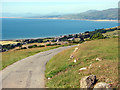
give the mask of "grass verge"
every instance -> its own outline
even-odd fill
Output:
[[[46,68],[45,75],[46,77],[46,87],[53,88],[80,88],[80,84],[79,82],[82,77],[93,74],[97,76],[98,82],[100,82],[100,81],[108,83],[112,85],[112,87],[117,87],[118,83],[118,38],[109,38],[111,39],[106,39],[98,40],[88,41],[84,43],[80,44],[80,46],[78,46],[78,50],[77,51],[73,53],[75,47],[65,50],[60,53],[56,55],[47,63]],[[86,67],[87,69],[82,71],[78,70],[83,67]],[[103,61],[96,61],[96,58],[99,58]],[[72,55],[75,57],[72,59],[70,59],[71,54]],[[73,62],[76,58],[77,62],[75,63]],[[47,78],[50,78],[49,81]]]
[[[12,51],[14,50],[11,50],[7,52],[2,52],[2,62],[0,59],[0,63],[2,63],[2,67],[0,67],[0,71],[1,70],[8,66],[9,65],[10,65],[17,61],[25,58],[40,52],[46,51],[52,49],[53,49],[64,46],[69,46],[67,45],[56,45],[58,46],[53,46],[38,48],[34,48],[28,49],[16,50]]]

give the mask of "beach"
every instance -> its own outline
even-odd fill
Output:
[[[80,20],[84,21],[82,20],[89,21],[107,21],[118,22],[118,20],[113,20],[101,19],[96,20],[86,19],[73,19],[67,18],[69,19],[65,18],[33,18],[35,17],[31,18],[19,17],[0,17],[1,18],[9,18],[13,19],[11,18],[22,19],[51,19],[55,20],[53,19],[64,20]]]

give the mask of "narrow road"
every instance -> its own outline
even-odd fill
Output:
[[[63,50],[68,49],[66,48],[74,47],[72,46],[68,46],[66,47],[61,47],[56,49],[48,50],[50,51],[41,52],[35,55],[28,57],[17,62],[9,66],[0,72],[1,73],[2,71],[2,88],[45,88],[45,78],[44,74],[45,68],[46,63],[55,55]]]

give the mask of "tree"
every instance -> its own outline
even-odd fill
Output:
[[[92,40],[97,39],[104,39],[105,37],[100,33],[96,33],[98,34],[94,34],[91,38]]]
[[[20,43],[19,48],[22,48],[22,44],[21,45]]]

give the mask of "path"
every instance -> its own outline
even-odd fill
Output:
[[[17,62],[9,66],[3,70],[2,71],[2,87],[5,88],[45,88],[45,78],[44,74],[45,68],[46,63],[55,55],[63,50],[67,49],[68,48],[72,47],[73,46],[68,46],[66,47],[61,47],[56,49],[48,50],[50,51],[41,52],[35,55],[28,57]]]

